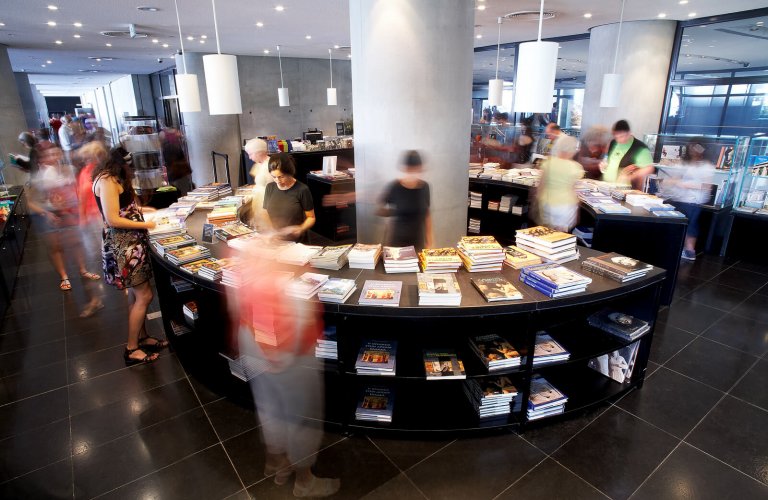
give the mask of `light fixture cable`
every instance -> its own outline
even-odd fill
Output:
[[[213,14],[213,16],[215,32],[217,47],[217,51],[219,55],[221,55],[220,44],[218,26],[217,21],[215,4],[215,0],[212,0]]]
[[[538,30],[538,42],[541,42],[542,27],[543,23],[544,5],[544,0],[541,0],[540,7],[540,14]]]
[[[283,73],[282,69],[281,56],[280,46],[278,44],[276,47],[278,52],[279,66],[280,70],[281,82],[281,88],[284,88]]]
[[[183,38],[181,29],[180,24],[180,20],[177,0],[174,0],[175,7],[177,20],[177,24],[179,31],[179,38],[181,47],[183,67],[184,69],[184,74],[187,74],[187,69],[186,65],[185,52],[183,45]]]
[[[495,79],[498,79],[499,68],[500,48],[500,37],[501,31],[502,17],[498,17],[497,22],[498,26],[497,45],[497,51],[496,70],[496,74]]]
[[[622,0],[622,6],[620,16],[620,21],[618,29],[617,39],[617,43],[615,52],[613,68],[613,73],[616,74],[616,69],[619,50],[621,39],[624,12],[625,4],[625,0]]]
[[[330,77],[330,87],[333,88],[333,82],[332,63],[332,49],[328,48],[329,53],[329,57]]]

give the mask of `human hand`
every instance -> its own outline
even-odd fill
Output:
[[[146,229],[150,230],[156,228],[157,225],[155,221],[154,220],[150,220],[145,222],[146,226]]]
[[[287,226],[278,232],[288,238],[298,238],[303,232],[301,226]]]
[[[598,165],[601,173],[605,173],[606,172],[608,167],[608,164],[605,160],[601,161],[600,162]]]
[[[52,212],[45,212],[45,215],[50,225],[54,227],[58,227],[61,221],[61,219]]]

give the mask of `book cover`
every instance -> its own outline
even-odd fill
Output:
[[[567,400],[567,397],[544,378],[536,374],[531,381],[530,389],[529,408],[534,410],[547,408],[564,404]]]
[[[450,273],[417,273],[418,291],[419,295],[461,295],[461,290],[454,274]]]
[[[391,420],[394,406],[394,395],[391,389],[387,387],[377,386],[364,387],[361,393],[358,402],[356,413],[357,419],[368,420],[382,420],[387,421]]]
[[[492,398],[500,396],[504,396],[513,397],[519,393],[508,377],[498,377],[500,378],[484,379],[481,380],[480,385],[482,393],[484,398]]]
[[[402,286],[402,281],[389,281],[367,280],[364,285],[360,297],[360,304],[371,305],[398,306],[400,301]]]
[[[639,349],[640,340],[627,346],[607,354],[592,359],[588,362],[588,366],[619,383],[629,383],[631,379],[631,368],[633,368]]]
[[[533,239],[541,244],[548,246],[560,246],[571,242],[575,242],[575,236],[571,234],[559,231],[543,226],[535,226],[535,227],[518,230],[515,233],[523,239]]]
[[[421,255],[424,261],[428,263],[462,263],[455,248],[437,248],[435,249],[426,249],[422,250]]]
[[[491,302],[509,300],[519,300],[523,298],[522,294],[515,286],[502,276],[497,276],[486,278],[471,278],[471,282],[479,291],[486,301]]]
[[[191,236],[187,234],[183,234],[179,235],[175,235],[167,237],[158,238],[158,239],[154,241],[155,245],[162,247],[166,249],[176,249],[184,246],[193,245],[196,243],[196,240]]]
[[[184,264],[180,266],[180,270],[181,269],[192,274],[197,274],[202,269],[204,265],[211,265],[216,263],[216,259],[212,258],[205,258]]]
[[[369,370],[386,371],[393,371],[395,367],[397,345],[397,341],[369,340],[364,341],[359,352],[355,367]]]
[[[505,339],[496,334],[489,334],[471,337],[470,341],[473,348],[482,358],[486,364],[511,360],[520,360],[520,353]]]
[[[418,260],[418,256],[414,247],[412,246],[408,246],[406,247],[384,247],[384,253],[383,253],[385,262],[392,263],[416,263]]]
[[[536,335],[536,342],[534,354],[534,359],[539,358],[546,358],[570,356],[570,353],[560,344],[548,334],[542,332]]]
[[[558,264],[542,264],[526,267],[521,270],[521,275],[529,275],[538,281],[550,286],[555,289],[578,285],[585,285],[592,282],[591,278],[586,277]]]
[[[505,257],[507,262],[513,265],[517,264],[524,263],[531,261],[541,261],[539,256],[523,250],[518,247],[514,246],[508,246],[504,248]]]
[[[502,251],[503,249],[493,236],[462,236],[459,242],[459,245],[471,253],[477,251]]]
[[[603,309],[589,317],[588,321],[591,325],[610,333],[615,334],[628,339],[633,339],[641,335],[650,329],[649,323],[624,313],[608,309]]]
[[[607,254],[589,258],[584,262],[590,262],[600,267],[606,268],[610,270],[629,275],[636,274],[645,273],[653,269],[652,265],[644,263],[636,259],[613,252]]]
[[[179,260],[183,260],[190,257],[201,254],[205,254],[210,251],[205,247],[200,245],[194,245],[166,251],[165,255]]]
[[[436,349],[434,350],[424,350],[424,358],[425,370],[427,379],[461,379],[466,378],[463,362],[458,357],[454,350],[446,349]]]

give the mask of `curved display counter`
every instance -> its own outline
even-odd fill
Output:
[[[470,282],[470,278],[495,273],[469,273],[462,269],[456,273],[462,292],[461,306],[457,307],[419,306],[415,273],[386,274],[380,262],[376,270],[350,269],[346,267],[339,271],[315,270],[308,267],[295,267],[296,275],[309,271],[356,280],[358,289],[344,304],[323,304],[325,324],[336,328],[339,360],[321,362],[326,374],[326,420],[344,427],[424,432],[435,431],[461,431],[527,425],[524,401],[528,400],[533,375],[542,375],[569,398],[563,415],[546,418],[544,422],[564,417],[618,397],[643,383],[665,271],[655,268],[645,277],[626,283],[620,283],[583,271],[594,280],[585,292],[558,299],[550,299],[519,281],[519,271],[505,266],[502,274],[522,292],[523,299],[502,304],[486,302]],[[153,262],[159,298],[167,333],[183,362],[221,394],[232,394],[243,384],[229,374],[229,365],[220,352],[232,359],[238,358],[230,338],[223,285],[185,272],[153,251]],[[463,392],[463,380],[425,380],[423,353],[424,349],[455,349],[465,368],[467,379],[486,379],[506,375],[519,391],[511,415],[481,420]],[[642,336],[631,380],[619,383],[588,367],[589,360],[616,351],[630,343],[590,326],[586,318],[604,307],[625,313],[651,323],[651,330]],[[492,333],[502,335],[521,353],[523,361],[520,367],[488,373],[483,363],[469,347],[468,337]],[[395,377],[357,375],[355,364],[363,340],[397,340],[397,368]],[[359,394],[368,385],[387,386],[395,393],[394,416],[390,424],[355,421],[355,412]],[[360,306],[358,301],[364,282],[370,279],[403,281],[400,308]],[[567,361],[534,367],[533,356],[536,332],[546,331],[572,354]],[[196,300],[199,315],[191,332],[180,336],[174,334],[169,322],[183,320],[182,305],[189,300]],[[187,231],[199,241],[206,212],[196,211],[187,221]],[[171,284],[171,278],[184,280],[192,285],[190,290],[178,294]],[[222,242],[208,245],[213,256],[223,256],[231,250]],[[601,253],[583,248],[582,259]],[[565,265],[581,272],[579,262],[571,262]]]

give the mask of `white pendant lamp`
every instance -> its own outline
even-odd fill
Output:
[[[496,74],[495,79],[489,80],[489,85],[488,100],[490,106],[499,106],[502,104],[503,90],[503,80],[498,78],[499,67],[500,45],[500,34],[502,21],[502,17],[498,17],[497,55],[496,68]]]
[[[216,16],[215,0],[212,0],[214,24],[217,44],[217,54],[203,56],[204,69],[210,115],[242,114],[242,108],[236,55],[221,55],[219,35]]]
[[[279,107],[285,107],[290,106],[289,90],[284,86],[280,47],[279,44],[277,47],[279,63],[280,71],[281,82],[281,86],[278,90]]]
[[[541,42],[541,37],[544,9],[544,0],[541,0],[538,39],[534,42],[521,43],[518,48],[518,65],[516,69],[514,111],[526,113],[548,113],[552,111],[558,51],[558,42]]]
[[[328,49],[329,53],[330,78],[330,86],[327,90],[327,104],[330,106],[337,106],[337,89],[333,87],[332,59],[332,49]]]
[[[177,0],[174,0],[175,7],[180,40],[183,69],[184,73],[180,74],[177,73],[175,77],[177,94],[179,107],[179,111],[183,113],[190,112],[201,112],[201,106],[197,74],[188,74],[186,66],[185,53],[183,45],[183,38],[180,25],[180,21]]]
[[[613,68],[613,72],[604,74],[602,84],[600,103],[600,107],[615,107],[619,106],[623,80],[622,75],[617,73],[616,69],[622,30],[625,0],[622,0],[622,5],[618,30],[616,47]]]

